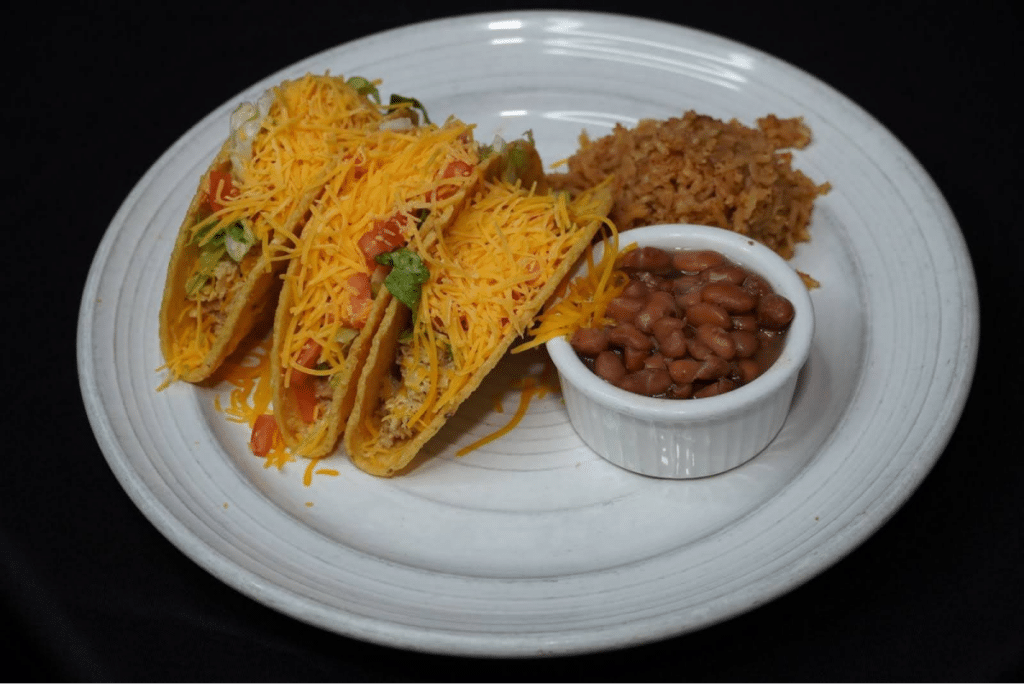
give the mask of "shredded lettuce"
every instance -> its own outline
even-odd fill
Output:
[[[208,249],[204,247],[199,258],[196,271],[190,277],[185,286],[186,296],[192,296],[204,286],[211,276],[217,264],[226,252],[226,248],[222,244],[220,246]]]
[[[192,296],[204,286],[211,276],[218,262],[226,256],[237,262],[241,261],[258,239],[247,221],[240,220],[213,232],[218,223],[212,219],[199,227],[189,244],[200,245],[200,255],[196,269],[185,284],[186,296]]]
[[[229,256],[236,262],[240,262],[256,242],[256,236],[248,222],[237,222],[229,226],[225,229],[224,244]]]

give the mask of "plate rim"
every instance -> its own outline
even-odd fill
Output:
[[[905,465],[903,476],[885,488],[881,509],[848,524],[815,549],[832,549],[816,562],[806,564],[771,591],[757,591],[749,587],[733,596],[733,602],[747,607],[720,609],[718,618],[682,628],[664,617],[660,631],[641,634],[629,643],[622,641],[621,630],[610,628],[573,635],[556,642],[540,633],[508,637],[454,633],[422,630],[352,614],[341,617],[325,607],[312,604],[299,611],[249,570],[233,564],[228,557],[191,532],[144,483],[139,474],[118,454],[125,455],[109,415],[102,408],[91,350],[95,320],[95,305],[104,266],[111,255],[115,226],[123,226],[125,215],[171,157],[184,151],[196,130],[221,115],[238,94],[195,123],[150,166],[129,193],[110,222],[91,265],[80,305],[76,348],[80,384],[88,418],[106,461],[132,501],[163,536],[193,561],[236,590],[291,617],[356,638],[427,652],[453,652],[484,656],[535,655],[563,655],[644,643],[701,629],[778,598],[831,567],[854,550],[898,512],[938,461],[964,408],[974,376],[980,328],[977,286],[968,257],[964,301],[971,301],[972,324],[965,326],[960,341],[970,360],[955,393],[945,403],[947,419],[931,436],[930,444]],[[958,246],[966,256],[967,250],[958,222],[926,170],[883,124],[840,92],[803,69],[757,49],[720,35],[651,18],[604,12],[541,10],[515,10],[475,13],[422,21],[381,31],[327,49],[288,65],[241,92],[249,91],[331,53],[353,49],[401,32],[445,27],[485,19],[532,18],[575,16],[583,21],[611,19],[662,26],[665,30],[697,33],[717,43],[741,47],[826,87],[830,94],[839,96],[900,145],[905,157],[913,162],[916,176],[942,204],[941,209],[955,230],[948,237],[959,237]],[[307,598],[277,587],[278,591],[305,604]]]

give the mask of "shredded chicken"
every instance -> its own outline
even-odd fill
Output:
[[[430,375],[425,370],[430,364],[428,350],[423,346],[419,346],[417,354],[413,349],[413,344],[400,344],[398,354],[398,372],[401,378],[378,409],[381,419],[379,442],[384,448],[390,448],[412,436],[409,420],[426,400],[430,389]],[[450,370],[455,368],[449,354],[440,353],[436,392],[439,397],[449,385]],[[438,347],[444,350],[446,338],[439,334]]]
[[[223,259],[217,263],[211,276],[204,285],[195,292],[186,297],[191,300],[200,302],[202,306],[202,315],[215,321],[214,331],[223,321],[229,308],[228,304],[242,287],[244,282],[244,276],[251,266],[248,262],[254,250],[250,250],[250,255],[246,256],[241,266],[230,259]],[[193,308],[190,316],[195,318],[197,314]]]

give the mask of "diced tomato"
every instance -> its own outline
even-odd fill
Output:
[[[250,442],[250,448],[254,455],[261,457],[265,457],[270,451],[273,446],[278,430],[277,424],[272,414],[262,414],[255,419]]]
[[[299,413],[304,422],[309,423],[314,420],[317,402],[313,385],[316,381],[316,376],[293,368],[290,382],[290,386],[295,398]],[[296,360],[297,365],[303,368],[313,369],[318,362],[322,351],[322,346],[311,338],[306,340]]]
[[[381,254],[389,252],[404,245],[406,241],[402,231],[404,223],[404,217],[396,216],[386,220],[376,220],[372,228],[361,237],[358,242],[359,247],[366,257],[367,266],[372,269],[376,266],[375,257]]]
[[[292,388],[300,416],[304,422],[311,423],[314,421],[317,403],[314,387],[315,377],[302,373],[300,378],[293,377]]]
[[[322,350],[322,346],[310,337],[304,344],[296,361],[298,366],[311,369],[318,363]]]
[[[350,292],[349,309],[349,317],[347,321],[350,327],[361,329],[364,325],[372,305],[372,288],[370,277],[363,273],[358,273],[349,277],[347,285]]]
[[[473,166],[468,163],[461,160],[455,160],[449,163],[442,174],[442,178],[467,177],[473,172]],[[435,192],[436,199],[441,200],[451,198],[458,190],[459,186],[455,184],[442,184]]]
[[[222,168],[215,169],[210,172],[210,192],[209,202],[211,209],[215,212],[223,208],[223,201],[236,195],[238,191],[234,186],[229,167],[228,169]]]
[[[451,178],[457,176],[465,177],[471,174],[473,169],[472,165],[461,160],[454,160],[448,164],[443,174],[443,178]]]

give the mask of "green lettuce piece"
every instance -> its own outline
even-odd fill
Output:
[[[400,106],[407,104],[414,109],[418,109],[422,113],[426,124],[431,124],[431,121],[423,104],[414,98],[402,96],[398,94],[392,94],[389,103],[390,109],[396,109]]]
[[[385,287],[414,313],[417,311],[423,285],[429,278],[429,272],[419,255],[407,248],[403,247],[390,252],[378,255],[375,259],[378,263],[392,267],[391,271],[384,280]]]
[[[381,100],[379,90],[366,78],[358,76],[353,76],[345,82],[362,96],[371,98],[379,104],[381,104]]]

